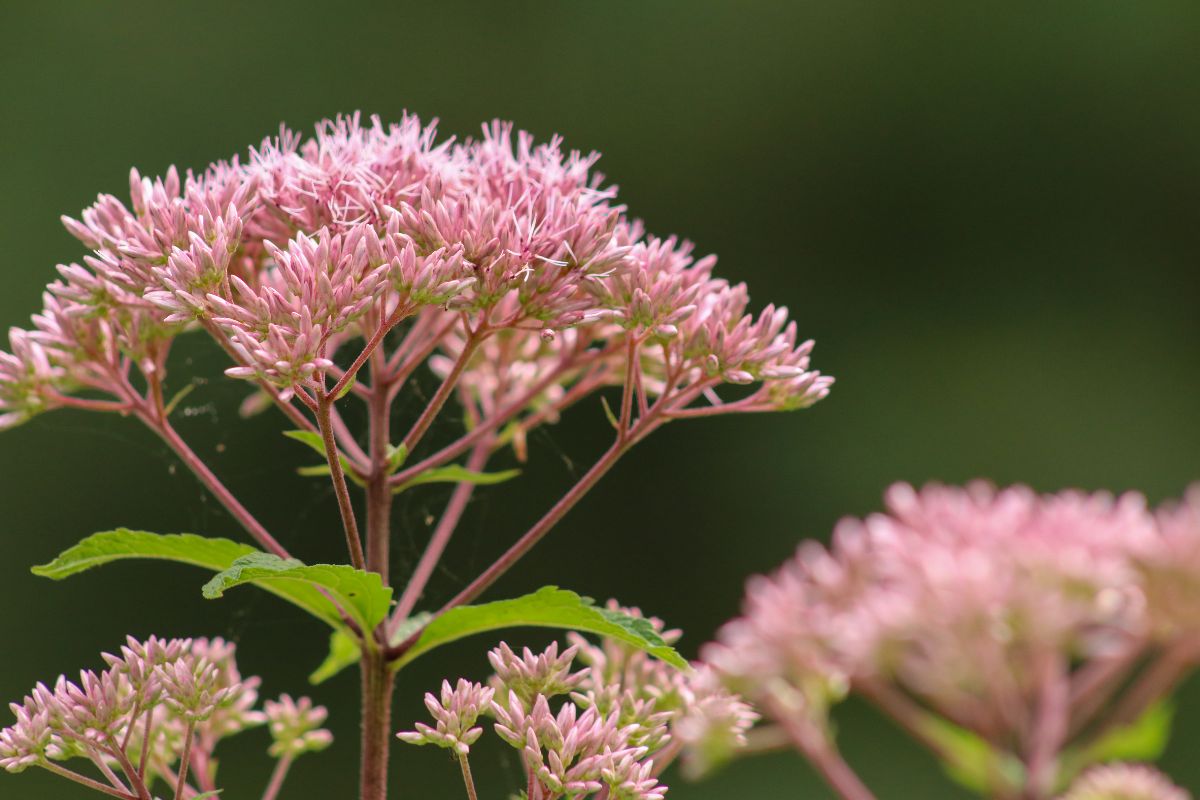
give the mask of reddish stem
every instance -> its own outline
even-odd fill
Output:
[[[405,588],[391,619],[391,627],[410,616],[434,571],[468,504],[475,487],[473,483],[463,482],[456,487],[431,538],[429,543]],[[477,444],[465,465],[468,470],[479,471],[485,466],[491,451],[491,441],[485,440]]]
[[[95,791],[124,800],[138,800],[136,795],[120,791],[114,788],[48,761],[43,761],[39,765],[51,772]]]
[[[403,444],[409,452],[413,451],[423,436],[441,411],[474,353],[486,334],[477,330],[470,334],[453,366],[426,407],[404,439]]]
[[[795,745],[817,770],[827,783],[842,800],[875,800],[875,797],[829,741],[827,737],[797,721],[790,711],[768,701],[768,706],[772,706],[772,714]]]
[[[289,755],[284,755],[278,761],[273,771],[268,785],[262,797],[262,800],[275,800],[278,796],[291,765],[293,757]]]
[[[384,377],[386,366],[382,351],[377,350],[371,361],[372,386],[368,402],[369,471],[367,483],[367,568],[380,574],[384,585],[389,585],[391,513],[393,499],[388,482],[388,449],[390,442],[390,402],[388,398],[388,385]]]
[[[324,395],[319,400],[317,406],[318,427],[323,441],[326,457],[337,499],[351,561],[356,569],[365,569],[366,565],[356,518],[342,466],[331,419],[331,409],[334,398],[330,395]]]
[[[166,443],[216,498],[255,540],[268,551],[282,558],[290,558],[288,552],[240,502],[220,480],[194,452],[165,419],[158,419],[143,410],[138,412],[138,417]]]

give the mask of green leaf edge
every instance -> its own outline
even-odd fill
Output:
[[[334,594],[345,612],[355,620],[363,631],[370,631],[386,618],[391,605],[392,589],[384,586],[378,573],[366,572],[345,564],[306,564],[296,559],[284,559],[272,554],[255,551],[239,558],[207,582],[201,590],[207,599],[219,598],[229,589],[249,583],[267,588],[276,583],[292,584],[296,583],[324,589]],[[349,591],[344,587],[351,581],[362,581],[363,594],[359,595]]]
[[[638,618],[596,606],[592,599],[555,586],[546,586],[533,593],[512,599],[451,609],[426,625],[417,641],[392,667],[398,670],[433,649],[457,640],[481,633],[513,627],[540,627],[582,631],[612,638],[636,647],[665,662],[681,669],[690,669],[689,665],[654,629],[649,620]],[[559,621],[553,620],[554,612],[582,613],[582,619]],[[541,606],[542,618],[530,613],[529,606]]]
[[[453,464],[447,466],[428,470],[393,488],[392,493],[398,494],[415,486],[432,483],[472,483],[476,485],[495,485],[517,477],[522,473],[518,468],[496,472],[480,472],[470,470],[460,465]]]
[[[102,565],[116,561],[140,559],[169,561],[208,569],[218,573],[230,568],[238,558],[262,553],[250,545],[219,537],[206,537],[188,533],[164,534],[120,528],[92,534],[64,551],[48,563],[30,568],[34,575],[54,580],[61,580]],[[335,628],[343,627],[342,619],[331,602],[309,585],[294,584],[290,586],[257,584],[263,589],[295,605]]]

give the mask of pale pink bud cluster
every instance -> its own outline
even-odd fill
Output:
[[[550,698],[569,693],[579,687],[585,676],[572,671],[575,658],[579,648],[575,646],[567,648],[560,655],[557,641],[553,643],[544,651],[536,654],[527,647],[518,655],[504,642],[488,653],[488,659],[494,670],[492,685],[503,693],[514,692],[525,704],[532,703],[535,697],[540,695]]]
[[[632,646],[606,638],[598,645],[572,633],[572,646],[562,651],[556,642],[540,653],[524,648],[518,653],[503,642],[487,655],[494,671],[489,687],[460,680],[455,688],[444,682],[440,699],[428,694],[425,700],[437,727],[417,723],[415,731],[398,734],[406,742],[454,748],[464,758],[483,730],[474,725],[481,715],[493,717],[496,735],[521,752],[533,798],[595,797],[599,800],[657,800],[667,791],[656,777],[682,752],[685,770],[695,776],[725,761],[735,749],[744,745],[746,733],[758,717],[747,704],[727,690],[707,667],[684,672],[654,659]],[[680,632],[664,630],[661,620],[647,620],[666,641],[676,641]],[[640,611],[608,603],[610,608],[640,618]],[[573,669],[577,659],[586,665],[580,670]]]
[[[483,406],[523,397],[534,424],[553,420],[556,408],[537,413],[577,386],[584,393],[619,381],[632,369],[644,394],[673,397],[672,414],[702,400],[724,412],[803,407],[825,396],[832,381],[809,369],[810,342],[800,341],[783,308],[750,314],[746,289],[712,276],[714,258],[693,259],[690,244],[645,235],[594,168],[598,155],[564,151],[558,137],[540,145],[507,123],[491,123],[477,140],[438,142],[435,129],[408,115],[391,127],[353,115],[321,123],[308,141],[286,130],[253,149],[244,163],[235,158],[183,177],[173,168],[156,180],[131,172],[129,205],[108,194],[64,225],[92,252],[81,263],[61,266],[31,331],[13,331],[9,353],[0,355],[0,427],[55,406],[75,390],[95,390],[132,403],[131,369],[161,383],[172,338],[196,323],[218,338],[236,362],[229,375],[270,382],[286,400],[297,390],[318,392],[344,344],[411,317],[444,355],[455,358],[464,338],[511,335],[509,345],[479,350],[463,376],[463,394]],[[712,392],[721,383],[758,385],[726,402]],[[541,388],[531,395],[513,393],[533,382]],[[570,340],[550,349],[538,343]]]
[[[448,681],[443,681],[440,697],[427,693],[425,697],[425,704],[436,724],[434,728],[418,721],[415,731],[398,733],[397,737],[410,744],[422,745],[429,744],[454,750],[457,754],[465,756],[484,730],[476,725],[478,718],[490,709],[495,690],[460,678],[453,688]]]
[[[284,693],[277,701],[265,701],[263,710],[273,742],[268,753],[275,758],[289,757],[294,758],[305,753],[322,751],[332,743],[332,733],[321,727],[329,715],[324,706],[315,706],[310,698],[302,697],[297,700]]]
[[[678,745],[685,773],[694,778],[710,772],[732,758],[746,743],[746,734],[758,719],[758,714],[740,697],[727,689],[707,665],[698,664],[690,671],[678,670],[623,642],[606,637],[597,645],[573,632],[568,637],[579,650],[579,660],[589,667],[579,688],[573,696],[576,702],[585,707],[596,707],[603,712],[618,711],[622,725],[638,723],[642,730],[640,742],[657,749],[672,740]],[[647,620],[664,641],[674,643],[681,637],[681,631],[666,629],[662,620],[652,617]],[[637,618],[644,618],[639,609],[622,607],[610,600],[608,607]]]
[[[49,764],[81,757],[104,769],[145,763],[145,774],[137,780],[150,782],[157,776],[172,779],[174,765],[187,758],[199,783],[195,791],[209,791],[215,776],[214,749],[221,740],[269,721],[280,753],[295,754],[325,747],[329,733],[317,729],[324,718],[324,709],[314,708],[306,698],[296,702],[287,697],[269,706],[267,715],[255,709],[259,678],[243,678],[237,670],[234,645],[221,639],[148,639],[143,642],[130,637],[116,654],[102,654],[109,668],[101,672],[82,671],[77,682],[60,676],[51,688],[40,682],[22,703],[10,705],[17,721],[0,732],[0,767],[15,773],[32,766],[51,766],[60,773],[67,768]]]
[[[1093,768],[1075,781],[1068,792],[1062,796],[1060,800],[1191,800],[1192,795],[1181,787],[1175,785],[1165,776],[1150,766],[1138,764],[1114,764]]]
[[[640,725],[621,725],[617,710],[604,716],[594,706],[582,711],[573,703],[563,703],[557,714],[553,712],[546,697],[539,694],[530,706],[511,691],[504,703],[494,702],[492,710],[496,719],[495,730],[502,739],[522,752],[526,770],[534,778],[535,798],[546,800],[560,795],[628,798],[632,800],[661,800],[667,790],[654,777],[653,762],[645,760],[651,748],[633,742]]]

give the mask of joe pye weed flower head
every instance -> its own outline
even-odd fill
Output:
[[[542,143],[504,122],[488,123],[478,138],[455,140],[408,114],[395,125],[351,115],[321,122],[310,139],[284,129],[245,153],[198,170],[149,176],[131,170],[127,199],[108,194],[63,224],[87,251],[77,261],[60,265],[28,327],[12,329],[0,358],[0,429],[60,408],[119,413],[151,429],[226,509],[254,546],[223,538],[117,530],[96,534],[37,571],[57,579],[109,561],[133,557],[176,559],[216,573],[203,592],[212,599],[241,584],[259,584],[332,627],[331,657],[316,673],[322,680],[357,662],[363,678],[361,798],[379,800],[386,795],[391,698],[397,670],[444,641],[497,627],[495,604],[471,604],[560,521],[631,448],[666,423],[713,415],[806,408],[827,395],[832,381],[810,367],[812,346],[781,306],[751,307],[747,288],[717,276],[714,261],[675,236],[655,237],[618,202],[616,188],[594,169],[599,156],[566,149],[558,136]],[[508,651],[494,656],[504,692],[485,701],[484,692],[450,686],[426,735],[459,751],[477,735],[472,713],[507,713],[545,792],[601,783],[613,798],[661,793],[646,756],[666,742],[656,715],[691,709],[673,744],[704,738],[706,719],[746,720],[750,714],[710,681],[691,683],[638,654],[625,678],[590,683],[567,666],[577,658],[602,658],[589,644],[525,660]],[[188,394],[206,385],[172,354],[177,337],[194,334],[211,338],[229,359],[225,375],[246,385],[245,416],[274,407],[286,421],[286,435],[320,455],[302,474],[331,482],[349,563],[312,565],[297,557],[191,447],[173,423]],[[273,797],[292,757],[324,745],[319,712],[289,698],[254,712],[215,643],[211,652],[155,657],[152,677],[133,668],[86,678],[76,687],[89,717],[79,736],[109,743],[140,714],[153,732],[162,717],[183,721],[182,741],[165,733],[146,739],[147,765],[176,763],[177,800],[211,781],[200,754],[255,713],[291,738],[271,750],[282,766],[266,791]],[[595,421],[613,427],[612,444],[539,519],[452,596],[432,584],[444,552],[479,486],[501,482],[529,457],[528,434],[585,403]],[[547,624],[605,634],[623,630],[622,643],[683,665],[655,626],[623,610],[596,607],[569,591],[549,589],[502,605],[504,624]],[[436,482],[454,486],[412,572],[392,585],[393,498]],[[21,706],[10,763],[57,769],[58,748],[77,746],[37,702]],[[150,774],[133,735],[128,766],[106,750],[93,758],[97,790],[138,795]],[[567,691],[576,700],[554,714],[536,700]],[[626,686],[635,673],[658,676]]]

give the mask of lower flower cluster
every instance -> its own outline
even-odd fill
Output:
[[[435,724],[416,723],[414,731],[397,734],[402,741],[420,745],[430,744],[450,749],[462,765],[469,798],[477,797],[467,760],[472,745],[483,735],[482,720],[489,720],[498,738],[520,752],[525,776],[524,797],[528,800],[553,800],[591,797],[600,800],[662,800],[668,788],[658,778],[681,755],[686,772],[697,773],[716,765],[745,743],[745,734],[758,717],[739,697],[723,689],[706,667],[682,672],[622,642],[605,638],[598,646],[573,633],[573,644],[561,652],[557,642],[539,654],[526,648],[519,654],[503,643],[488,654],[495,672],[486,685],[461,679],[454,685],[444,681],[439,695],[428,694],[425,701]],[[661,621],[650,620],[668,642],[678,633],[664,630]]]
[[[40,682],[20,704],[10,704],[17,722],[0,731],[0,767],[12,773],[38,766],[108,795],[132,800],[151,796],[150,788],[161,779],[179,799],[217,791],[217,764],[213,753],[221,740],[266,723],[273,738],[270,754],[280,760],[279,783],[291,760],[303,753],[324,749],[332,741],[329,732],[319,728],[327,713],[306,698],[296,701],[286,696],[257,710],[259,677],[242,677],[236,664],[235,645],[218,638],[136,640],[130,636],[117,654],[102,654],[109,668],[100,672],[83,670],[76,683],[61,675],[51,688]],[[70,760],[91,761],[94,777],[62,765]]]

